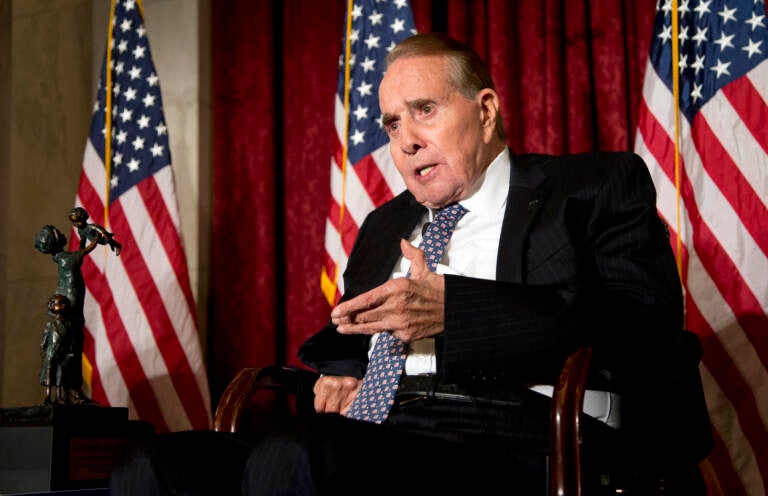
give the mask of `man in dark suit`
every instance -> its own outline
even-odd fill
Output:
[[[383,125],[390,137],[391,154],[408,190],[369,215],[362,226],[344,274],[345,298],[332,312],[332,322],[302,346],[299,358],[322,374],[314,387],[316,411],[348,416],[361,390],[369,362],[372,336],[387,332],[406,344],[413,374],[407,368],[383,427],[322,415],[299,435],[283,433],[259,446],[249,462],[245,484],[260,494],[281,483],[269,474],[277,472],[309,491],[338,493],[364,484],[374,476],[370,466],[398,460],[398,485],[378,481],[375,487],[383,493],[400,488],[452,488],[463,479],[449,476],[436,483],[433,471],[463,474],[481,472],[471,484],[503,485],[524,494],[541,492],[545,479],[542,453],[546,453],[548,402],[530,386],[552,384],[567,354],[580,346],[593,346],[595,367],[591,380],[598,411],[586,423],[594,442],[588,447],[595,478],[610,463],[641,468],[651,478],[675,479],[707,454],[711,440],[697,367],[699,350],[683,338],[681,289],[665,226],[656,213],[654,188],[642,159],[630,153],[598,153],[559,157],[539,155],[511,156],[507,150],[497,95],[487,70],[474,52],[446,37],[427,33],[409,38],[392,51],[379,94]],[[458,222],[437,272],[428,271],[423,250],[416,249],[426,224],[442,209],[458,202],[468,211]],[[423,468],[415,476],[409,469],[412,464]],[[615,411],[620,399],[622,415]]]
[[[655,190],[640,157],[627,153],[599,153],[562,157],[509,154],[498,97],[487,69],[474,52],[447,37],[426,33],[406,39],[392,51],[379,94],[383,125],[389,135],[392,157],[409,190],[372,212],[362,225],[344,275],[344,298],[332,311],[330,323],[302,346],[299,358],[322,374],[314,385],[314,415],[278,429],[256,444],[245,466],[242,488],[246,494],[376,494],[455,493],[486,494],[502,487],[505,494],[542,494],[546,483],[549,399],[545,396],[568,354],[580,346],[593,346],[594,364],[584,423],[588,494],[612,493],[619,485],[599,483],[607,468],[652,486],[660,477],[669,480],[665,494],[693,494],[683,475],[708,452],[712,440],[697,367],[700,350],[683,336],[681,290],[667,235],[655,208]],[[402,343],[407,357],[394,399],[376,422],[358,421],[365,388],[378,388],[365,373],[378,365],[375,341]],[[417,248],[444,211],[459,204],[463,210],[435,271],[430,271],[424,250]],[[217,459],[221,450],[209,450],[208,457]]]

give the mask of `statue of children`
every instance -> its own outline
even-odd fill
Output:
[[[113,234],[100,225],[92,223],[88,223],[89,215],[85,209],[81,207],[75,207],[70,211],[69,218],[73,225],[77,230],[80,240],[80,249],[85,248],[87,240],[97,239],[99,244],[103,245],[108,244],[117,256],[119,256],[122,248],[122,245],[114,239]]]
[[[102,239],[101,234],[97,231],[83,249],[68,251],[64,249],[67,243],[66,237],[54,226],[46,225],[36,234],[35,247],[42,253],[51,255],[58,268],[58,284],[54,294],[49,302],[49,314],[53,317],[47,325],[42,344],[43,362],[41,373],[41,382],[46,388],[46,402],[83,404],[92,402],[82,393],[82,356],[85,325],[83,311],[85,284],[81,269],[84,257],[93,250]],[[56,388],[55,393],[50,390],[51,386]]]

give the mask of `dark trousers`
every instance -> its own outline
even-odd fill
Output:
[[[113,472],[111,489],[114,496],[141,494],[225,495],[230,494],[264,495],[429,494],[444,491],[448,494],[490,494],[503,487],[505,494],[540,495],[545,493],[549,401],[532,395],[520,404],[498,405],[483,401],[461,401],[419,398],[397,404],[385,425],[378,425],[352,420],[336,415],[312,415],[292,419],[264,436],[246,436],[209,432],[188,432],[159,435]],[[589,418],[584,424],[591,445],[602,446],[611,442],[612,429]]]
[[[247,436],[209,431],[188,431],[157,435],[145,443],[126,460],[113,470],[110,484],[111,494],[116,496],[215,495],[240,495],[243,469],[258,440],[257,436]]]
[[[546,481],[547,423],[527,415],[521,415],[509,408],[490,408],[470,403],[429,399],[419,399],[398,407],[383,426],[352,420],[334,415],[318,415],[284,427],[270,434],[258,444],[246,465],[243,483],[244,495],[289,495],[482,494],[492,494],[503,488],[505,494],[544,495]],[[519,428],[516,433],[509,428],[513,423]]]
[[[479,494],[548,495],[547,457],[549,453],[549,399],[522,392],[519,405],[500,405],[478,400],[471,402],[422,398],[396,405],[386,424],[376,425],[332,415],[317,415],[285,425],[261,440],[247,460],[243,478],[243,495],[306,495]],[[639,456],[637,451],[627,446],[619,432],[586,415],[581,422],[582,432],[583,494],[592,496],[615,495],[618,491],[639,496],[703,496],[706,491],[696,466],[683,462],[676,467],[655,468],[653,456]]]

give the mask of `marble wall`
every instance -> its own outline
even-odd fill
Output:
[[[107,0],[0,0],[0,205],[4,214],[0,227],[0,408],[40,402],[38,342],[45,322],[45,302],[56,284],[56,265],[48,258],[33,248],[34,235],[43,224],[54,224],[67,233],[67,214],[75,198],[100,65],[104,52],[109,9]],[[202,343],[205,339],[211,197],[210,190],[211,139],[210,52],[210,0],[143,0],[149,40],[160,81],[170,140],[182,226],[193,288],[197,300]]]

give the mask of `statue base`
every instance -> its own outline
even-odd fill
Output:
[[[0,409],[0,494],[9,492],[52,491],[75,489],[104,488],[109,487],[109,480],[112,469],[139,443],[153,434],[153,426],[147,422],[128,420],[128,408],[103,407],[95,405],[52,405]]]

